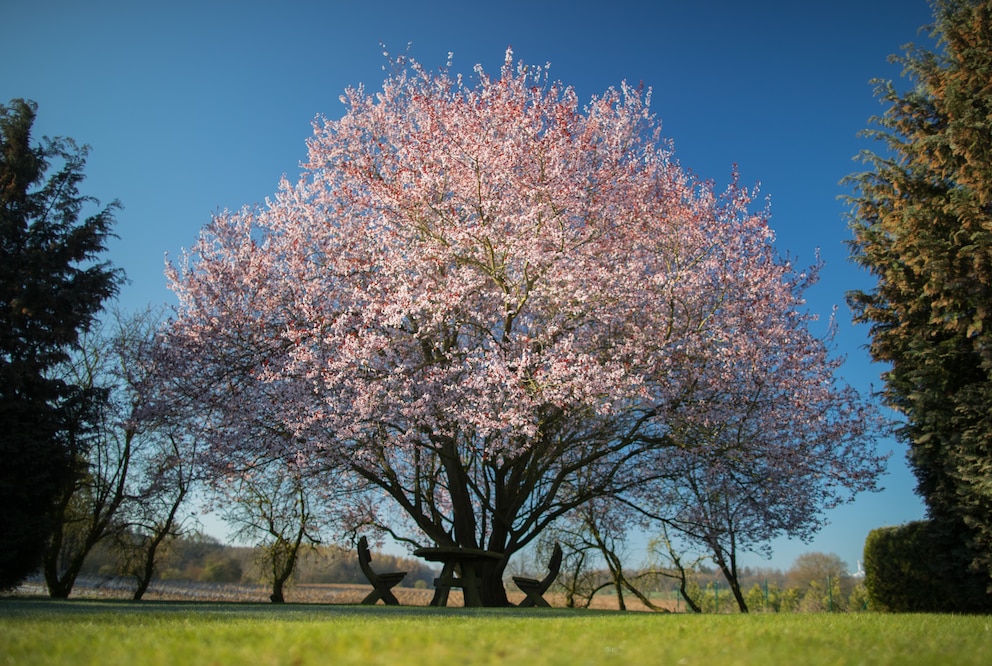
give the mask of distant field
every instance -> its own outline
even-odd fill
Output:
[[[992,617],[870,614],[704,615],[628,613],[555,609],[481,609],[290,604],[175,602],[130,602],[114,600],[58,600],[0,598],[0,664],[324,664],[656,664],[992,664]]]
[[[143,598],[147,601],[268,602],[271,589],[263,585],[205,583],[186,581],[155,581]],[[373,588],[369,585],[325,584],[295,584],[286,588],[285,599],[290,603],[327,604],[358,604]],[[82,579],[73,589],[71,599],[131,599],[130,583],[117,584],[106,580]],[[428,606],[432,598],[433,589],[394,587],[393,591],[403,606]],[[47,592],[43,582],[37,580],[23,585],[13,596],[47,598]],[[617,610],[616,596],[601,593],[594,598],[591,609]],[[649,610],[633,596],[624,600],[628,610]],[[507,591],[510,602],[519,603],[525,595],[511,586]],[[459,607],[462,603],[461,592],[453,589],[449,598],[449,605]],[[552,605],[563,607],[566,603],[562,596],[547,593],[546,597]],[[681,606],[676,601],[655,600],[656,605],[675,610]]]

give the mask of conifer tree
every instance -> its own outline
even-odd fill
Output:
[[[42,551],[53,527],[53,503],[60,490],[82,472],[78,463],[103,395],[100,390],[85,390],[59,379],[53,369],[66,360],[81,331],[87,329],[107,299],[115,295],[123,278],[120,272],[99,259],[111,234],[116,201],[81,220],[84,209],[99,203],[79,193],[87,150],[67,138],[46,139],[32,146],[31,133],[37,108],[33,102],[17,99],[0,106],[0,462],[0,589],[14,587],[40,564]]]
[[[900,92],[892,82],[879,82],[876,94],[887,108],[866,134],[883,143],[884,150],[863,155],[870,170],[850,177],[856,193],[852,196],[852,258],[878,280],[873,290],[849,293],[856,320],[871,325],[871,355],[887,365],[884,394],[889,404],[906,418],[900,433],[910,447],[909,458],[935,529],[946,549],[937,557],[951,578],[974,590],[976,582],[990,583],[992,570],[992,3],[988,0],[937,0],[931,35],[936,39],[936,51],[910,46],[902,57],[895,57],[912,87]],[[991,596],[975,602],[988,605]]]

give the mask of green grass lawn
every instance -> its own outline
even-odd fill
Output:
[[[983,664],[992,663],[992,616],[890,615],[877,614],[681,615],[535,609],[448,609],[338,606],[99,601],[59,601],[0,598],[0,664],[350,664],[674,664]]]

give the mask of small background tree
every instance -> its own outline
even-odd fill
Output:
[[[159,320],[155,312],[148,310],[132,315],[111,311],[99,326],[82,335],[73,354],[59,369],[64,382],[104,394],[97,413],[80,423],[78,437],[86,436],[85,446],[77,446],[79,473],[74,484],[64,488],[60,496],[57,526],[51,535],[43,568],[51,596],[67,598],[91,550],[104,539],[114,539],[122,549],[126,569],[137,576],[136,599],[144,593],[154,569],[154,557],[163,540],[174,533],[181,519],[180,508],[188,493],[197,464],[195,447],[190,445],[189,425],[146,418],[156,398],[155,348]]]
[[[285,599],[285,586],[292,576],[299,558],[305,549],[320,543],[321,516],[319,487],[313,472],[291,460],[278,459],[257,461],[217,480],[214,485],[221,491],[223,517],[236,528],[233,536],[235,540],[254,544],[260,565],[272,587],[270,598],[273,603],[283,603]]]

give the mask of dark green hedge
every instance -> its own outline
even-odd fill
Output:
[[[992,612],[992,597],[987,590],[990,581],[987,576],[970,571],[968,552],[953,538],[953,531],[944,529],[933,521],[919,521],[896,527],[879,528],[870,532],[866,541],[864,554],[865,582],[872,609],[895,612]]]

